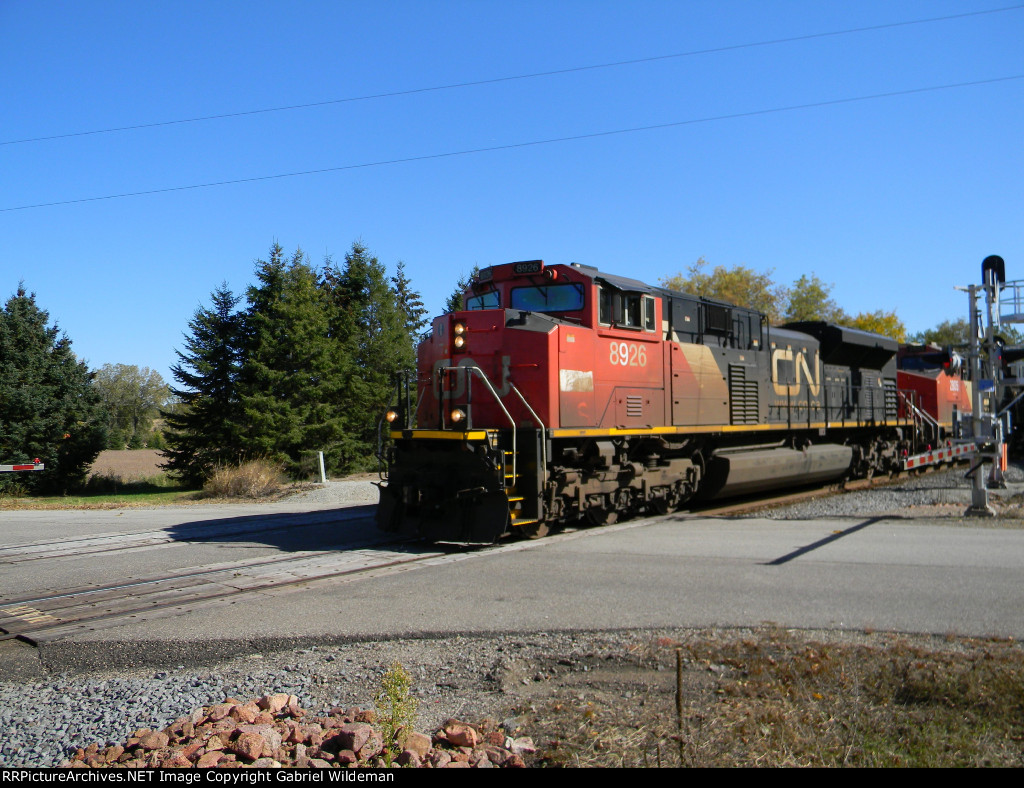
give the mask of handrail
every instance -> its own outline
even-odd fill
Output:
[[[481,368],[475,365],[456,365],[439,368],[447,372],[454,370],[464,370],[476,372],[491,393],[497,403],[508,419],[512,428],[513,474],[513,478],[516,478],[517,470],[516,466],[517,458],[517,429],[514,420],[507,409],[502,402],[500,397],[487,377]]]

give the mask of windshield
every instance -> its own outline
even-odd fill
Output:
[[[514,288],[511,292],[510,308],[544,312],[576,311],[584,307],[584,289],[582,284],[578,283],[568,283],[570,284],[537,286]]]
[[[500,298],[497,290],[492,290],[482,294],[470,297],[465,302],[465,310],[471,310],[493,309],[500,307]]]

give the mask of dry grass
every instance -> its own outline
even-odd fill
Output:
[[[714,639],[679,644],[665,639],[641,645],[630,655],[594,655],[593,663],[546,698],[526,709],[524,725],[542,748],[537,763],[552,766],[924,766],[1023,766],[1024,758],[1024,651],[1013,641],[951,639],[940,647],[923,647],[895,637],[889,643],[816,643],[770,629],[751,637],[724,643]],[[682,716],[676,714],[676,649],[682,657]],[[624,663],[609,671],[609,661]]]
[[[273,497],[284,491],[286,485],[282,468],[266,460],[253,460],[238,466],[223,466],[214,472],[202,489],[205,497],[258,499]]]

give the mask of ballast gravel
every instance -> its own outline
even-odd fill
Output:
[[[777,519],[809,519],[843,517],[887,517],[905,519],[955,519],[958,523],[990,526],[1015,525],[1024,519],[1021,496],[1024,491],[1024,468],[1012,463],[1004,474],[1006,488],[989,490],[989,501],[998,518],[963,518],[972,500],[971,480],[964,477],[968,466],[960,465],[937,472],[895,480],[879,479],[872,488],[827,495],[792,504],[762,509],[744,516]]]

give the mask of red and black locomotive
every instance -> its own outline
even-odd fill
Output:
[[[548,265],[538,260],[496,266],[482,270],[464,294],[465,310],[437,317],[418,351],[417,386],[405,385],[402,402],[388,413],[393,444],[388,448],[377,521],[381,529],[443,541],[487,544],[509,533],[536,536],[582,517],[598,524],[641,513],[663,513],[691,499],[750,493],[774,487],[898,471],[901,456],[917,450],[918,424],[897,390],[896,341],[884,337],[825,323],[799,323],[775,328],[757,311],[648,285],[579,264]]]

